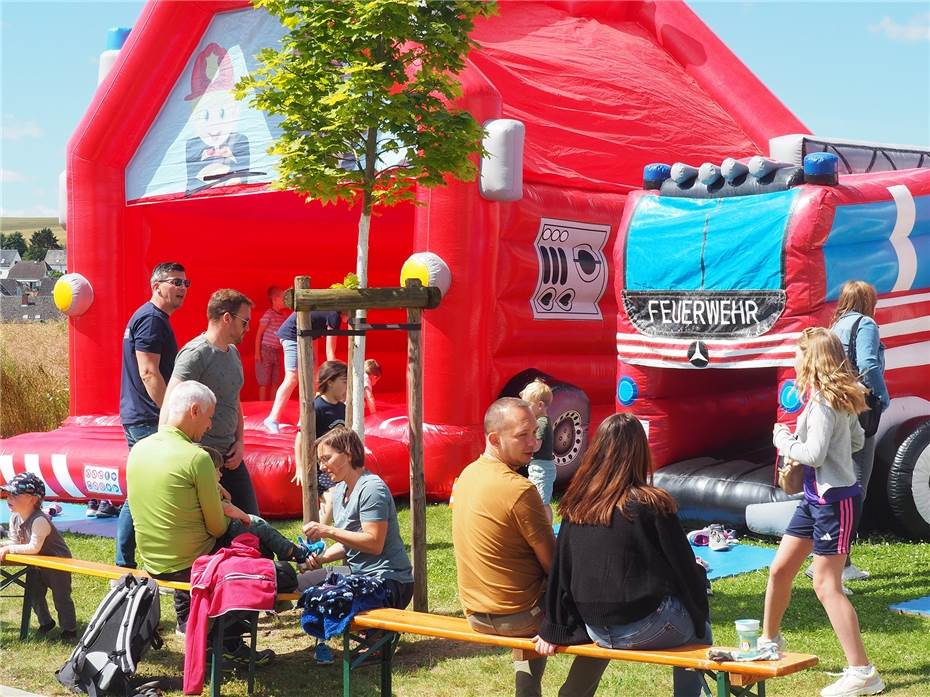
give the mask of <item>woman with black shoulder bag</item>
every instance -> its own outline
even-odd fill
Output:
[[[863,503],[866,497],[873,467],[876,443],[874,435],[879,423],[881,413],[890,406],[890,398],[884,379],[884,347],[881,342],[879,328],[874,318],[877,296],[875,287],[863,281],[848,281],[842,287],[832,322],[831,329],[843,345],[852,367],[859,376],[860,380],[872,393],[866,396],[869,410],[860,414],[860,420],[865,432],[866,438],[863,448],[852,456],[857,477],[862,487]],[[859,569],[848,559],[843,575],[844,581],[866,578],[870,574]]]

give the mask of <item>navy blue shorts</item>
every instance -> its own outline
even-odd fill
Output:
[[[852,540],[856,533],[861,515],[862,496],[855,496],[832,503],[816,504],[803,499],[798,506],[784,534],[804,539],[813,539],[813,553],[820,556],[848,554]]]

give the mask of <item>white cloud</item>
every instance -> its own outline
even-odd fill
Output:
[[[876,24],[870,26],[869,30],[875,33],[880,33],[890,40],[907,42],[930,41],[930,12],[916,15],[903,24],[896,21],[889,16],[885,16]]]
[[[11,183],[24,182],[28,180],[28,177],[22,173],[6,169],[0,169],[0,183],[10,184]]]
[[[32,217],[58,217],[58,210],[41,204],[36,205],[30,206],[23,208],[8,209],[0,206],[0,217],[23,217],[27,218]]]
[[[0,126],[0,137],[5,140],[19,140],[27,138],[37,138],[42,136],[43,132],[39,125],[33,121],[26,121],[18,119],[13,116],[8,114],[4,114]]]

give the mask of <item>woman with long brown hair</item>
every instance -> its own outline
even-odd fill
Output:
[[[545,600],[546,617],[536,639],[537,652],[550,656],[558,645],[594,642],[607,648],[658,649],[711,641],[705,572],[697,563],[677,516],[677,506],[669,493],[651,485],[651,456],[646,435],[641,423],[631,414],[617,413],[602,421],[558,508],[562,519]],[[674,668],[674,696],[695,697],[701,694],[701,676],[696,672]]]
[[[877,294],[875,288],[865,281],[851,280],[842,285],[830,329],[840,340],[860,381],[878,398],[878,404],[871,407],[882,413],[890,407],[890,396],[884,380],[885,358],[879,328],[875,320],[875,310],[877,302]],[[857,478],[862,487],[862,501],[865,502],[873,469],[876,443],[874,434],[866,436],[863,447],[852,455]],[[865,578],[870,574],[855,567],[848,556],[843,575],[843,581]],[[807,574],[813,576],[809,568]]]
[[[783,536],[771,567],[766,592],[762,636],[758,642],[759,648],[785,647],[779,628],[790,601],[792,582],[808,555],[813,551],[814,591],[825,610],[849,664],[841,678],[821,691],[822,697],[850,697],[880,693],[884,688],[884,683],[866,654],[855,609],[843,593],[842,572],[858,523],[861,510],[862,490],[854,471],[852,453],[861,448],[865,437],[857,415],[865,409],[865,389],[849,366],[842,344],[830,330],[818,327],[805,329],[799,339],[795,362],[797,391],[807,400],[793,435],[783,423],[774,426],[773,443],[781,455],[804,465],[804,494]]]

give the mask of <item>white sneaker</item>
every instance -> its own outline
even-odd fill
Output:
[[[865,579],[870,577],[870,573],[867,571],[859,569],[855,564],[851,564],[843,569],[842,580],[845,582]]]
[[[757,651],[760,653],[764,653],[770,651],[776,653],[780,656],[785,653],[786,641],[781,633],[779,633],[773,638],[759,637],[757,640]]]
[[[709,533],[709,538],[708,545],[711,551],[729,551],[730,547],[727,541],[726,537],[722,531],[715,529],[711,529]]]
[[[813,580],[814,576],[814,568],[812,564],[805,570],[805,575],[809,578]],[[853,594],[853,591],[848,588],[844,583],[841,584],[843,595],[849,596]],[[844,582],[848,580],[844,571],[843,578]],[[859,578],[868,577],[868,572],[863,572],[867,575]]]
[[[857,697],[861,695],[873,695],[884,691],[885,685],[874,666],[870,666],[870,672],[865,674],[858,670],[848,667],[844,669],[842,678],[821,690],[821,697]]]

